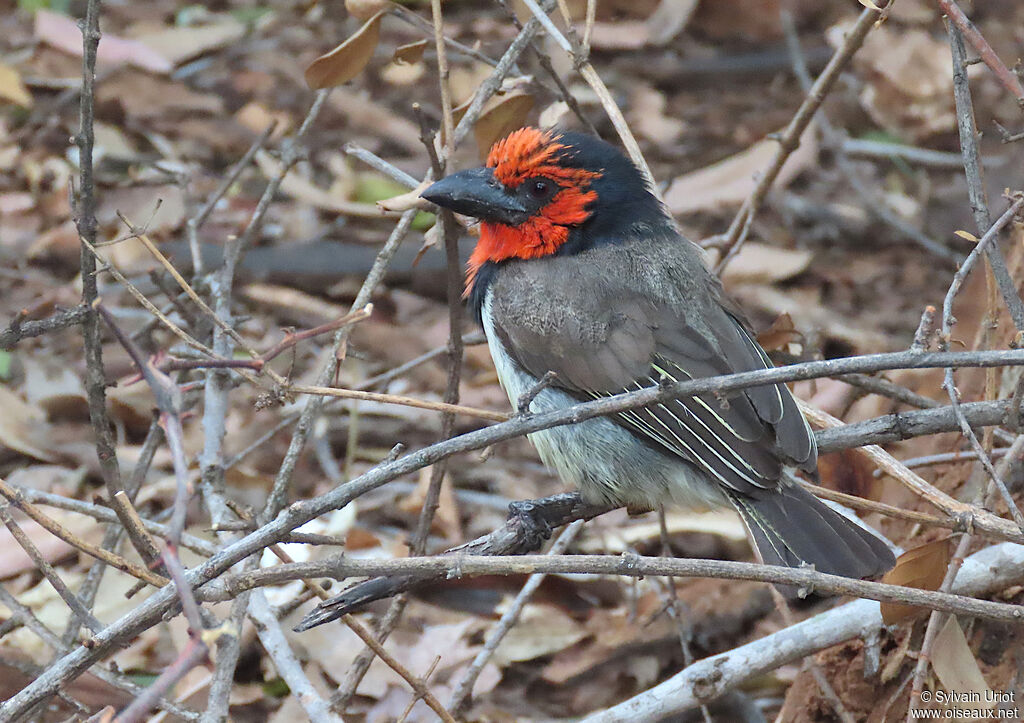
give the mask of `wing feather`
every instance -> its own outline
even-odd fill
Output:
[[[772,363],[748,331],[740,312],[723,297],[717,282],[701,265],[694,274],[694,253],[687,241],[658,249],[658,264],[640,264],[627,254],[600,247],[576,256],[508,263],[494,281],[491,309],[494,327],[515,362],[537,379],[550,370],[556,373],[555,385],[581,399],[599,398],[658,384],[663,378],[675,381],[770,368]],[[779,487],[783,465],[792,464],[812,470],[817,466],[813,437],[789,390],[783,385],[765,385],[723,395],[705,394],[612,415],[611,419],[655,447],[677,455],[734,491],[747,494]]]

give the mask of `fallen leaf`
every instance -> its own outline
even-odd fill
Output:
[[[28,108],[32,107],[33,103],[33,98],[22,81],[20,75],[16,69],[8,65],[0,63],[0,99],[5,99],[23,107]]]
[[[767,351],[774,351],[787,349],[789,345],[803,340],[803,334],[796,329],[790,314],[784,313],[775,318],[771,326],[757,335],[757,342]]]
[[[235,112],[235,119],[244,126],[255,134],[262,134],[272,123],[276,123],[270,139],[280,139],[292,126],[292,118],[286,111],[270,111],[263,105],[255,101],[251,101]]]
[[[662,46],[667,44],[675,38],[685,28],[698,5],[700,0],[662,0],[656,9],[647,20],[648,43],[655,46]]]
[[[865,77],[859,100],[872,119],[886,130],[908,141],[916,141],[956,128],[949,44],[944,38],[940,40],[924,29],[893,29],[886,24],[870,33],[855,60]],[[841,44],[851,25],[841,23],[828,30],[826,37],[833,46]]]
[[[0,417],[0,448],[7,448],[42,461],[51,462],[56,461],[56,455],[50,447],[52,439],[52,431],[43,413],[38,407],[25,403],[17,394],[0,385],[0,409],[4,410]]]
[[[230,15],[215,15],[209,24],[175,27],[139,36],[136,40],[166,60],[170,65],[175,66],[215,49],[222,48],[242,38],[246,32],[246,25]]]
[[[500,667],[504,667],[511,663],[530,660],[566,649],[588,636],[588,632],[568,615],[557,608],[548,605],[528,604],[523,610],[516,625],[510,629],[493,654],[493,662]]]
[[[932,666],[939,680],[947,691],[954,692],[960,695],[969,694],[963,700],[972,702],[954,702],[953,706],[962,710],[990,709],[995,703],[991,698],[991,692],[988,686],[956,616],[950,615],[942,629],[935,639],[931,657]]]
[[[398,87],[407,87],[412,86],[420,82],[427,71],[427,65],[423,62],[418,62],[411,64],[407,64],[395,62],[391,62],[385,66],[380,71],[380,78],[387,84]]]
[[[364,20],[370,19],[375,15],[384,12],[389,9],[392,3],[388,0],[346,0],[345,5],[347,12],[357,19]]]
[[[413,64],[419,62],[422,58],[429,42],[425,39],[402,45],[396,48],[393,57],[396,62],[406,64]]]
[[[54,358],[45,357],[25,366],[25,376],[23,387],[28,402],[53,416],[68,415],[83,411],[86,407],[86,397],[81,378],[71,368]]]
[[[747,242],[740,250],[725,269],[723,280],[728,284],[777,282],[789,279],[805,271],[814,257],[811,251],[800,249],[784,249],[757,242]]]
[[[945,537],[908,550],[898,557],[894,568],[885,574],[882,579],[883,583],[927,590],[937,590],[944,578],[950,559],[949,538]],[[915,615],[921,610],[917,607],[892,603],[881,603],[881,615],[885,625],[892,625]]]
[[[382,10],[369,19],[358,31],[330,52],[319,57],[308,66],[305,72],[305,79],[311,89],[318,90],[343,84],[359,75],[371,59],[379,40],[380,23],[386,11]]]
[[[595,22],[592,27],[591,38],[591,47],[595,49],[616,51],[631,50],[637,50],[646,46],[649,42],[651,29],[646,21],[627,21],[613,22]]]
[[[455,541],[462,538],[462,529],[460,521],[459,507],[455,497],[450,477],[445,475],[442,479],[435,517],[431,527],[448,539]],[[431,468],[427,467],[420,471],[417,487],[398,503],[398,507],[408,513],[419,513],[426,499],[432,476]]]
[[[673,214],[686,214],[698,211],[709,211],[742,203],[754,190],[757,184],[757,177],[769,167],[779,147],[778,142],[766,138],[745,150],[716,163],[674,179],[665,195],[666,203]],[[783,188],[800,173],[817,161],[818,145],[813,128],[803,134],[800,145],[787,159],[774,184],[774,188]]]
[[[69,555],[74,549],[71,545],[56,537],[36,522],[28,518],[16,519],[18,525],[26,536],[35,546],[44,560],[53,563]],[[7,579],[22,572],[35,569],[35,564],[6,526],[0,524],[0,579]]]
[[[137,40],[122,38],[104,31],[97,49],[97,66],[104,67],[130,65],[148,71],[161,74],[167,74],[173,69],[174,65],[164,57]],[[47,10],[41,9],[36,11],[34,33],[38,39],[59,50],[80,58],[83,51],[82,34],[77,21],[69,16]]]
[[[686,124],[681,120],[665,114],[667,99],[665,94],[648,85],[637,83],[630,93],[630,103],[627,117],[631,126],[641,136],[655,143],[673,143],[685,130]]]

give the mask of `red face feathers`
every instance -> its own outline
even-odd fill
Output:
[[[562,141],[563,134],[526,127],[512,133],[494,145],[489,153],[485,168],[463,171],[442,179],[423,193],[423,197],[454,211],[479,218],[481,222],[480,238],[468,264],[467,277],[467,294],[481,266],[488,262],[499,262],[514,258],[525,259],[537,258],[555,253],[569,238],[570,230],[586,221],[598,196],[590,185],[603,175],[603,168],[586,168],[572,146]]]
[[[511,258],[534,258],[554,253],[568,238],[570,227],[583,223],[590,216],[587,207],[597,199],[597,192],[590,189],[591,182],[601,176],[600,172],[561,165],[559,155],[568,148],[559,142],[559,135],[528,127],[514,132],[494,145],[489,153],[486,166],[493,169],[495,178],[509,190],[544,202],[527,220],[516,226],[482,220],[480,239],[469,261],[469,281],[480,266],[487,261],[501,261]]]

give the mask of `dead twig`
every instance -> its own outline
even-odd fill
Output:
[[[457,713],[463,710],[470,701],[473,687],[482,670],[510,629],[516,624],[524,606],[528,603],[545,578],[545,574],[536,574],[529,577],[514,599],[503,612],[501,617],[489,633],[482,647],[457,684],[448,706]],[[562,555],[582,528],[583,520],[578,520],[567,527],[558,537],[547,554],[552,555]]]
[[[980,58],[993,72],[1001,85],[1024,107],[1024,89],[1019,78],[1001,61],[984,37],[959,7],[954,0],[935,0],[943,12],[962,33],[979,54]]]
[[[876,3],[877,9],[865,8],[839,48],[814,83],[803,102],[784,131],[779,137],[779,147],[771,164],[760,177],[755,189],[742,205],[726,233],[721,252],[721,260],[715,269],[720,275],[725,267],[738,251],[747,237],[753,219],[786,161],[799,144],[801,137],[841,73],[864,42],[868,33],[879,19],[880,11],[884,13],[890,5],[889,1]]]
[[[87,317],[89,313],[88,307],[84,303],[78,306],[58,312],[42,320],[24,321],[24,311],[15,316],[6,329],[0,332],[0,350],[12,350],[15,344],[24,339],[37,337],[50,332],[81,324]]]

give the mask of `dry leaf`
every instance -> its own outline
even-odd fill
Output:
[[[54,563],[70,554],[74,549],[71,545],[55,536],[33,520],[25,518],[16,520],[23,533],[33,542],[43,559],[50,563]],[[35,569],[35,564],[6,526],[0,526],[0,579],[7,579],[22,572]]]
[[[224,47],[242,38],[246,32],[246,25],[230,15],[218,15],[213,22],[203,25],[194,25],[175,27],[140,36],[136,39],[174,66],[213,50]]]
[[[22,81],[20,75],[16,69],[8,65],[0,63],[0,99],[5,99],[23,107],[28,108],[32,107],[33,103],[33,98]]]
[[[595,22],[592,27],[591,40],[591,45],[593,49],[619,51],[640,49],[647,45],[650,39],[651,29],[646,21],[627,21],[613,22]]]
[[[431,526],[433,530],[438,532],[450,540],[459,540],[463,536],[460,521],[459,508],[455,497],[450,476],[446,475],[442,479],[436,513]],[[426,499],[432,476],[432,467],[427,467],[420,471],[417,487],[408,495],[398,502],[398,508],[410,514],[419,513]]]
[[[421,60],[429,42],[426,39],[402,45],[396,48],[393,57],[396,62],[406,64],[412,64]]]
[[[779,147],[778,141],[765,139],[745,150],[710,166],[692,172],[674,179],[665,195],[666,203],[673,214],[685,214],[701,211],[715,210],[722,207],[740,204],[752,193],[757,184],[757,177],[769,167]],[[775,188],[783,188],[801,172],[812,165],[817,160],[818,148],[814,128],[803,133],[800,145],[786,161],[774,184]]]
[[[28,404],[4,386],[0,386],[0,409],[4,410],[0,417],[0,449],[5,447],[30,457],[51,463],[57,459],[54,453],[49,447],[52,439],[52,432],[44,414],[36,407]]]
[[[494,652],[493,660],[499,667],[505,667],[514,662],[522,662],[561,651],[575,644],[586,637],[588,633],[581,625],[559,609],[548,605],[529,604],[523,610],[517,624],[508,632]]]
[[[98,47],[96,59],[99,66],[106,67],[128,64],[154,73],[167,74],[173,69],[173,65],[164,57],[139,41],[119,37],[104,31]],[[36,11],[34,32],[37,38],[57,49],[80,58],[83,50],[81,31],[76,21],[71,17],[43,9]]]
[[[433,205],[419,196],[431,184],[427,182],[422,182],[416,188],[393,197],[376,202],[378,207],[384,211],[403,212],[414,208],[428,211],[433,210]]]
[[[534,99],[532,95],[525,93],[511,93],[500,97],[498,103],[487,109],[481,114],[474,127],[474,133],[480,157],[484,159],[494,143],[526,124],[527,117],[534,105]]]
[[[661,0],[655,11],[646,21],[648,33],[648,41],[651,45],[658,46],[665,45],[675,38],[685,28],[698,4],[698,0]]]
[[[360,20],[367,20],[375,15],[387,11],[391,5],[390,0],[346,0],[345,5],[346,9],[350,15]]]
[[[686,127],[684,122],[665,113],[667,101],[665,94],[648,85],[637,83],[630,93],[630,103],[627,115],[630,125],[639,135],[655,143],[671,144],[682,134]]]
[[[277,140],[284,136],[293,125],[291,116],[286,111],[271,111],[259,102],[251,101],[235,112],[235,119],[244,126],[255,134],[259,134],[265,131],[272,123],[276,123],[270,138]]]
[[[949,538],[945,537],[908,550],[898,557],[895,567],[883,576],[882,583],[928,590],[937,590],[943,580],[950,560]],[[885,625],[893,625],[917,614],[921,608],[913,606],[882,602],[881,607],[881,615]]]
[[[380,78],[386,83],[393,86],[402,87],[407,87],[412,86],[420,82],[427,71],[427,65],[423,62],[418,62],[410,64],[395,62],[389,63],[380,70]]]
[[[935,639],[931,657],[932,665],[937,677],[946,690],[962,695],[968,693],[967,701],[974,697],[974,701],[967,703],[953,703],[954,707],[963,709],[967,706],[972,709],[991,708],[995,701],[991,700],[991,692],[984,678],[956,616],[951,615]]]
[[[305,70],[305,79],[311,89],[318,90],[343,84],[359,75],[371,59],[379,40],[380,23],[386,11],[381,10],[371,18],[354,34],[330,52],[314,60]]]
[[[855,61],[867,77],[860,95],[861,104],[874,120],[885,129],[909,141],[916,141],[957,127],[952,90],[953,84],[948,41],[934,37],[923,29],[894,29],[886,24],[870,33]],[[836,47],[843,42],[850,25],[841,23],[828,30],[826,37]]]
[[[771,326],[757,335],[757,342],[767,351],[785,350],[792,343],[798,343],[803,341],[803,334],[796,329],[791,316],[787,313],[783,313],[775,318]]]
[[[740,250],[726,268],[723,278],[727,285],[746,283],[769,283],[787,280],[805,271],[814,257],[811,251],[800,249],[784,249],[757,242],[747,242]]]

